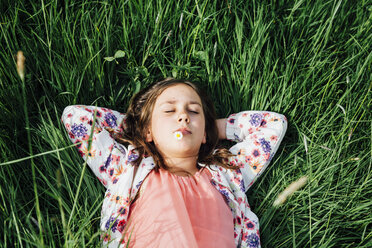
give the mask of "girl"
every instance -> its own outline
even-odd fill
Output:
[[[231,115],[226,119],[216,120],[213,104],[193,83],[183,80],[165,79],[142,90],[132,98],[128,111],[125,115],[109,109],[89,106],[67,106],[63,113],[62,119],[72,141],[77,144],[78,151],[102,183],[107,189],[103,203],[101,221],[102,237],[104,246],[115,247],[260,247],[258,218],[250,209],[245,193],[267,166],[278,148],[288,125],[283,115],[264,111],[247,111]],[[239,142],[229,149],[215,149],[219,139],[227,139]]]

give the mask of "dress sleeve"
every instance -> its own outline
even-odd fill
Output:
[[[115,134],[123,132],[123,126],[120,124],[125,123],[125,115],[110,109],[92,106],[76,105],[65,107],[61,119],[68,133],[70,139],[76,146],[79,153],[87,163],[94,173],[106,188],[110,183],[116,183],[117,177],[123,169],[125,159],[127,152],[127,148],[114,140],[108,130],[109,129]],[[88,150],[89,140],[92,132],[92,141],[90,150]],[[94,131],[91,130],[94,125]],[[94,114],[97,117],[94,119]],[[95,124],[93,125],[94,120],[95,120]]]
[[[241,168],[236,172],[242,175],[235,177],[243,180],[239,183],[240,188],[246,192],[255,181],[263,172],[270,162],[278,148],[283,138],[287,128],[287,121],[285,116],[273,112],[257,111],[246,111],[230,115],[227,120],[226,131],[227,139],[234,141],[238,143],[231,147],[230,151],[235,155],[228,160],[231,165],[237,165]]]

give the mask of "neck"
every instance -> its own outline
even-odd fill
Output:
[[[190,157],[181,157],[183,158],[174,157],[170,158],[170,157],[165,158],[165,162],[171,169],[171,170],[174,174],[182,176],[186,175],[188,174],[184,172],[187,172],[193,175],[198,171],[197,164],[197,156],[194,156]]]

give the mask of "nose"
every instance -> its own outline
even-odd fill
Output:
[[[180,122],[180,123],[184,121],[184,122],[189,123],[190,120],[188,115],[185,113],[180,113],[179,117],[178,118],[178,122]]]

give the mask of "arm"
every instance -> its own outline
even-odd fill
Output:
[[[87,163],[98,178],[105,186],[114,181],[117,173],[119,173],[121,167],[124,162],[126,153],[126,148],[122,145],[116,142],[111,136],[107,129],[111,129],[115,133],[119,133],[123,131],[121,124],[125,118],[125,115],[113,110],[93,106],[76,105],[65,108],[61,118],[72,142],[75,143],[79,153]],[[94,125],[93,135],[92,133],[91,149],[88,151],[90,136],[93,127]],[[93,126],[95,111],[96,113],[96,118]]]
[[[225,134],[228,140],[239,142],[229,149],[235,156],[231,157],[229,161],[231,165],[239,165],[245,191],[249,190],[248,189],[263,172],[267,167],[278,148],[283,138],[287,128],[287,121],[285,116],[273,112],[259,111],[245,111],[237,114],[230,115],[226,120],[225,125],[226,125]],[[218,136],[223,137],[223,135]]]

